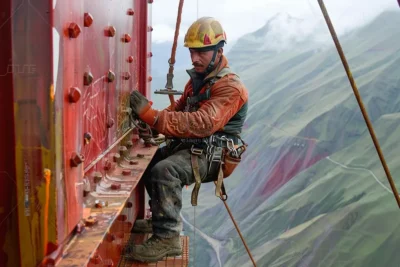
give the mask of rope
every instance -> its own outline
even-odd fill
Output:
[[[234,218],[228,205],[225,200],[221,198],[222,202],[223,202],[228,213],[239,235],[246,250],[254,266],[256,266],[256,263],[246,242],[235,219]],[[214,182],[215,184],[216,186],[216,182]]]
[[[358,103],[374,144],[379,157],[393,192],[395,198],[400,209],[400,198],[386,162],[382,152],[377,138],[374,131],[373,127],[363,103],[356,84],[345,56],[332,23],[330,19],[329,15],[325,6],[323,0],[318,0],[321,10],[325,18],[328,27],[339,54],[342,62],[346,71],[348,78],[353,90]]]
[[[177,18],[175,31],[174,40],[173,47],[172,45],[171,57],[169,61],[169,69],[168,74],[169,76],[173,76],[173,75],[175,60],[177,45],[178,38],[179,34],[179,30],[181,22],[182,11],[184,0],[180,0],[178,9],[178,13]],[[171,94],[169,94],[169,97],[171,105],[171,109],[173,110],[175,109],[175,105],[174,96]],[[170,90],[172,89],[168,88],[169,91],[172,91]]]
[[[194,206],[194,217],[193,222],[194,238],[193,243],[194,241],[194,258],[193,263],[194,267],[195,267],[196,261],[196,206]]]

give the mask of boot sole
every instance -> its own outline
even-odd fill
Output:
[[[125,256],[126,259],[130,259],[142,262],[157,262],[161,260],[165,257],[169,257],[180,256],[182,255],[182,250],[180,249],[173,249],[157,257],[145,257],[139,256],[134,254],[127,257]]]

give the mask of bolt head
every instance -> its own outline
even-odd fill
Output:
[[[112,26],[109,26],[105,31],[106,36],[110,37],[114,37],[116,33],[116,28]]]
[[[111,128],[114,124],[114,120],[110,118],[109,118],[106,125],[108,127],[106,128]]]
[[[71,87],[73,88],[70,88],[69,93],[69,100],[71,103],[75,103],[78,102],[81,96],[81,92],[79,88],[75,87]]]
[[[114,162],[118,162],[118,161],[121,157],[119,153],[115,153],[113,156],[113,160]]]
[[[92,136],[90,132],[86,132],[88,133],[84,133],[84,138],[85,144],[89,144],[92,138]]]
[[[107,75],[107,81],[109,82],[113,82],[115,79],[115,73],[110,70],[109,71]]]
[[[133,56],[129,56],[127,60],[130,64],[131,63],[134,61],[134,57]]]
[[[122,173],[124,176],[128,176],[131,175],[131,170],[129,169],[124,169],[122,172]]]
[[[132,16],[134,15],[134,11],[132,8],[128,9],[127,14],[127,15]]]
[[[152,80],[152,76],[149,76],[148,79],[149,82],[153,81]]]
[[[110,161],[106,160],[104,164],[104,170],[108,171],[109,170],[112,168],[112,163]]]
[[[74,152],[71,157],[71,162],[70,162],[72,167],[76,167],[80,165],[85,159],[83,155],[81,154],[76,153]]]
[[[111,242],[115,240],[116,238],[114,234],[108,233],[107,232],[106,237],[105,239],[109,242]]]
[[[123,79],[125,80],[129,80],[131,76],[130,72],[124,72],[122,76]]]
[[[131,36],[128,34],[124,34],[123,38],[122,39],[123,42],[127,43],[131,42]]]
[[[74,23],[70,23],[69,27],[68,28],[69,37],[72,38],[77,38],[81,32],[81,29],[78,24]]]
[[[112,190],[119,190],[121,188],[121,184],[112,184],[111,187]]]
[[[93,76],[91,72],[85,72],[84,75],[84,85],[86,86],[90,85],[93,81]]]
[[[93,16],[89,13],[85,13],[84,16],[84,26],[86,27],[90,27],[92,25],[93,21]]]
[[[102,173],[100,172],[94,172],[93,175],[94,182],[96,183],[100,182],[103,177]]]

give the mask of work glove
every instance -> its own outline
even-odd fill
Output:
[[[136,90],[135,90],[131,93],[130,98],[130,106],[132,110],[132,112],[144,122],[153,127],[157,120],[158,116],[158,110],[153,109],[151,106],[152,106],[152,102],[150,101],[138,91]]]
[[[140,128],[138,129],[139,137],[144,140],[145,145],[150,145],[157,146],[164,142],[165,140],[165,138],[159,136],[158,132],[154,129],[151,129],[146,123],[142,122],[139,123]],[[157,133],[155,136],[155,132]]]

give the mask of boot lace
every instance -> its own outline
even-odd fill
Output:
[[[161,239],[157,236],[156,235],[152,235],[143,245],[147,247],[152,246],[154,244],[160,243]]]

